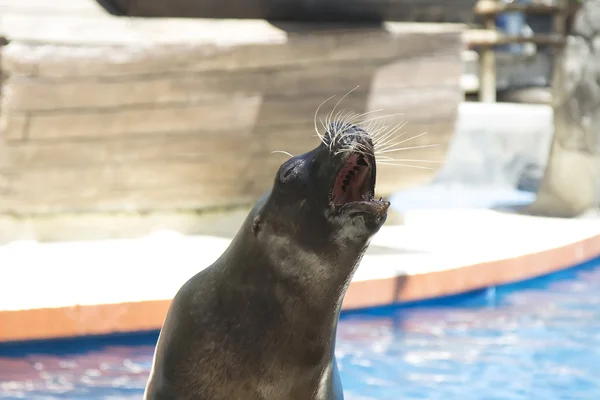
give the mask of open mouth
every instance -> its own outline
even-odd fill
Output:
[[[333,184],[330,196],[330,201],[337,207],[356,202],[368,202],[374,200],[375,178],[375,162],[374,157],[360,153],[351,153],[346,159],[345,163],[337,174]]]

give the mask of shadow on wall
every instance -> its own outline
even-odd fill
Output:
[[[127,15],[126,10],[127,9],[122,8],[121,9],[122,5],[120,0],[96,0],[96,2],[110,14],[112,15],[119,16],[123,16]]]
[[[110,14],[146,17],[226,18],[246,18],[294,21],[352,21],[359,22],[374,21],[378,22],[386,20],[420,22],[474,22],[472,10],[477,0],[306,0],[169,0],[97,0]]]

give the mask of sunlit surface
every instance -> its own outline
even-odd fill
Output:
[[[347,314],[342,317],[338,330],[337,355],[347,399],[403,400],[408,399],[472,400],[599,400],[600,393],[600,261],[537,280],[425,305]],[[16,347],[0,347],[0,399],[140,399],[150,366],[156,333],[119,338],[46,343]]]

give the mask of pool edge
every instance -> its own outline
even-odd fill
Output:
[[[455,268],[412,275],[401,275],[389,278],[364,280],[352,282],[345,297],[342,310],[350,310],[389,305],[402,302],[412,302],[464,293],[488,287],[507,284],[530,279],[566,269],[590,260],[600,257],[600,233],[584,239],[542,251],[491,261],[476,263]],[[0,311],[0,342],[8,342],[82,336],[155,330],[160,328],[171,300],[150,300],[145,301],[110,304],[78,305],[66,307],[8,311]]]

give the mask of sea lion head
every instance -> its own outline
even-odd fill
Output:
[[[304,244],[306,248],[313,249],[350,246],[363,249],[371,238],[381,227],[385,221],[390,203],[382,199],[375,199],[376,169],[375,151],[373,141],[369,133],[358,124],[341,121],[330,123],[325,133],[321,136],[321,143],[313,150],[289,159],[281,165],[276,174],[272,188],[258,205],[257,216],[253,230],[257,233],[264,226],[270,233],[284,237],[293,236],[294,244]]]

